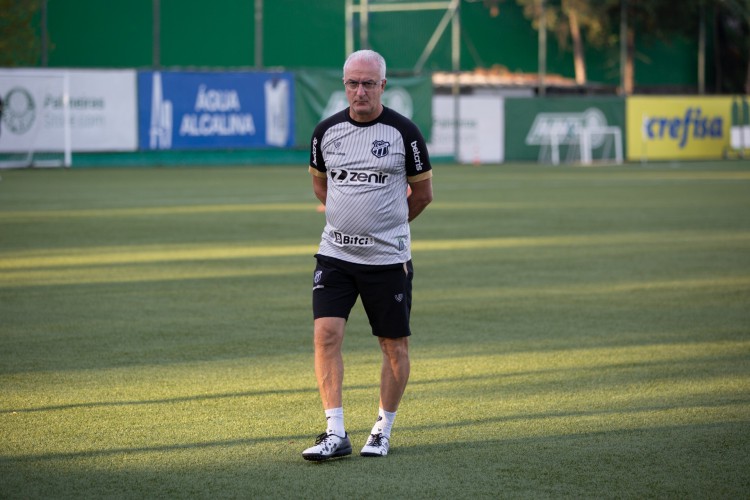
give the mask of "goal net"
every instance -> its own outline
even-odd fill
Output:
[[[72,166],[71,126],[69,80],[68,74],[61,72],[10,70],[0,70],[0,97],[2,101],[2,111],[0,117],[0,168],[49,167]]]
[[[582,112],[544,112],[538,113],[526,137],[526,145],[539,147],[538,161],[542,163],[551,163],[556,165],[562,163],[576,163],[586,165],[597,163],[623,163],[622,132],[620,126],[608,126],[606,116],[597,108],[589,108]]]
[[[550,133],[540,145],[538,161],[542,163],[551,163],[555,165],[562,163],[570,163],[588,165],[599,163],[614,163],[619,164],[623,162],[622,134],[620,128],[609,126],[610,127],[584,128],[569,130],[561,134]]]

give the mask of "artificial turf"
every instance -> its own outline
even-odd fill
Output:
[[[305,166],[41,170],[3,171],[0,182],[0,496],[4,498],[155,498],[159,497],[296,498],[562,498],[745,498],[750,489],[750,162],[727,161],[588,167],[517,164],[482,166],[435,165],[435,201],[412,225],[415,274],[411,345],[412,373],[393,432],[392,451],[384,460],[356,456],[377,413],[380,353],[359,305],[351,317],[345,342],[345,412],[356,455],[320,464],[305,462],[300,455],[325,425],[312,367],[310,294],[314,254],[323,224]]]

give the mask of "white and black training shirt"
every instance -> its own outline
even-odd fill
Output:
[[[372,265],[385,265],[402,263],[411,259],[410,230],[408,221],[407,182],[416,182],[430,178],[432,173],[425,141],[417,126],[407,118],[385,106],[379,117],[372,122],[360,123],[350,119],[348,108],[320,122],[315,129],[311,140],[310,171],[312,175],[327,178],[326,221],[318,253],[353,263]]]

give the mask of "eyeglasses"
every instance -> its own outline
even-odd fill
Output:
[[[344,82],[345,87],[349,90],[356,91],[359,87],[361,85],[365,91],[370,91],[375,89],[383,80],[377,81],[370,81],[372,80],[362,81],[348,80]]]

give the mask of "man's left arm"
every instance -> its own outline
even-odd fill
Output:
[[[409,211],[408,220],[410,222],[420,215],[425,208],[432,202],[433,198],[432,181],[431,176],[428,176],[415,182],[409,182],[409,186],[411,187],[411,194],[407,199]]]
[[[310,171],[312,175],[313,192],[320,202],[325,206],[327,199],[327,178],[324,173],[322,173],[311,167],[310,166]]]
[[[420,215],[423,211],[433,200],[432,177],[432,168],[425,140],[417,126],[408,121],[404,128],[404,142],[406,147],[405,166],[407,182],[411,190],[411,194],[407,197],[408,207],[408,221],[410,222]]]

